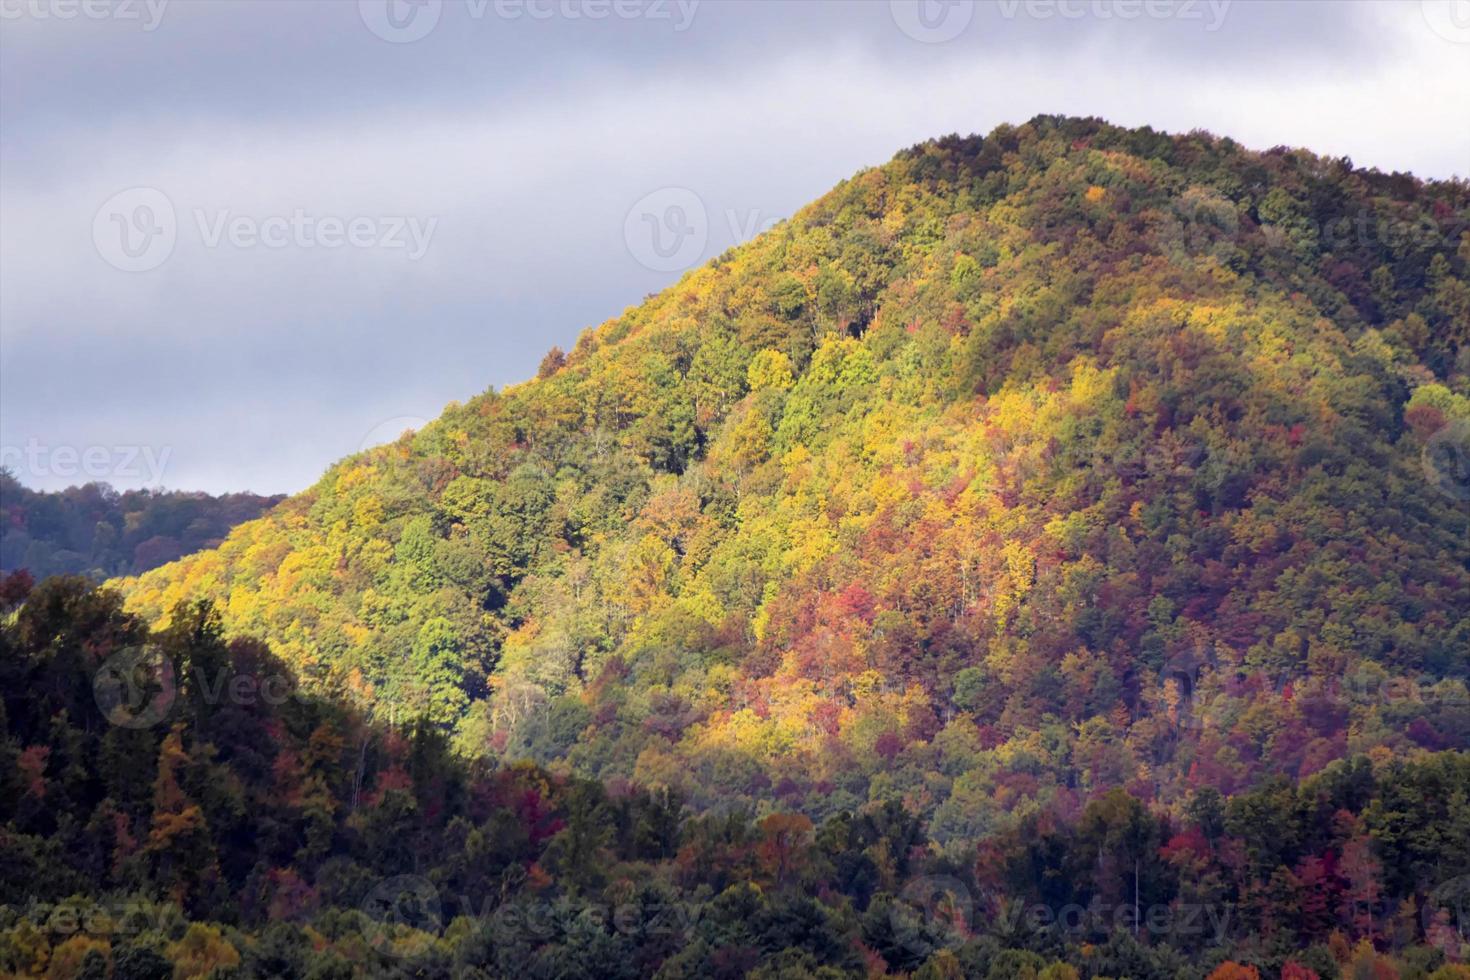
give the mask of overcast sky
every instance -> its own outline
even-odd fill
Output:
[[[445,403],[529,377],[543,354],[794,210],[860,168],[883,163],[901,148],[946,132],[980,132],[1049,111],[1180,131],[1203,127],[1260,149],[1283,143],[1434,178],[1470,174],[1470,2],[1330,5],[1148,0],[743,4],[665,0],[353,0],[349,2],[0,0],[0,451],[23,483],[48,490],[97,476],[116,485],[277,492],[306,488],[331,461],[437,414]]]

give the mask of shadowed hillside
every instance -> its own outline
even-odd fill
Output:
[[[927,815],[890,798],[816,821],[778,807],[691,815],[677,792],[586,781],[527,765],[458,758],[435,724],[376,724],[351,707],[297,689],[286,666],[257,640],[225,637],[207,606],[179,606],[168,630],[152,632],[110,591],[62,577],[37,585],[0,578],[0,975],[22,977],[158,980],[383,977],[452,980],[603,978],[607,980],[855,980],[888,976],[918,980],[1179,980],[1466,979],[1470,974],[1470,753],[1440,752],[1393,760],[1376,753],[1335,762],[1296,785],[1278,776],[1229,799],[1207,787],[1168,808],[1111,787],[1075,813],[1030,812],[1013,828],[964,845],[934,840]]]

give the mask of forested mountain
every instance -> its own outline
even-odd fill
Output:
[[[143,896],[156,920],[126,953],[177,974],[495,976],[1066,977],[1435,977],[1465,978],[1470,822],[1470,184],[1367,171],[1301,150],[1248,151],[1226,138],[1116,128],[1097,120],[1039,117],[1024,125],[925,143],[854,177],[777,227],[547,357],[536,380],[452,406],[420,432],[336,463],[315,486],[234,529],[221,545],[95,592],[74,581],[9,585],[4,640],[8,776],[0,969],[46,970],[66,937],[35,924],[24,876],[59,868],[41,898]],[[107,725],[92,678],[111,655],[152,649],[152,666],[125,691],[167,690],[172,711],[143,725]],[[222,699],[217,678],[290,677],[289,699]],[[372,926],[405,895],[456,905],[414,917],[425,933]],[[119,950],[77,943],[67,962],[122,974]],[[677,921],[644,928],[649,909],[671,910]]]
[[[22,485],[11,473],[0,468],[0,572],[25,569],[38,579],[49,575],[80,574],[99,579],[142,573],[192,552],[218,546],[233,527],[260,514],[284,498],[241,493],[212,496],[204,493],[154,490],[117,491],[106,484],[91,483],[57,492],[36,492]]]
[[[453,406],[418,434],[339,462],[313,487],[204,552],[122,584],[131,608],[158,620],[180,599],[213,599],[228,631],[262,637],[317,690],[342,692],[390,719],[425,712],[469,754],[531,759],[596,778],[675,786],[698,804],[739,800],[826,816],[874,800],[898,799],[933,815],[938,839],[975,838],[1040,807],[1073,811],[1099,789],[1117,785],[1166,802],[1204,784],[1234,792],[1269,772],[1303,777],[1351,751],[1396,753],[1464,745],[1470,730],[1463,680],[1470,665],[1470,488],[1463,467],[1470,417],[1470,186],[1371,172],[1295,149],[1257,153],[1204,133],[1176,136],[1049,116],[987,135],[925,143],[843,184],[778,227],[549,356],[537,380]]]

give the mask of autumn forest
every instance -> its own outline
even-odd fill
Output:
[[[0,975],[98,978],[403,977],[1094,980],[1468,980],[1470,939],[1470,184],[1382,172],[1300,149],[1250,150],[1223,136],[1122,128],[1095,119],[1043,116],[980,136],[940,138],[902,151],[543,359],[536,378],[450,406],[427,426],[333,464],[310,490],[282,499],[73,498],[11,507],[0,600]]]

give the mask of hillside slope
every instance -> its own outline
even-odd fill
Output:
[[[1256,153],[1203,133],[1178,136],[1044,116],[1022,126],[923,144],[849,180],[778,227],[549,356],[537,380],[453,406],[418,434],[339,462],[312,488],[235,530],[221,546],[123,583],[131,609],[162,621],[180,600],[213,599],[231,632],[261,636],[314,686],[355,697],[390,719],[425,712],[471,752],[533,759],[598,778],[678,786],[696,803],[747,801],[826,815],[865,801],[899,798],[931,815],[937,840],[983,836],[1038,808],[1071,811],[1109,785],[1168,802],[1203,784],[1234,792],[1269,771],[1304,776],[1351,752],[1410,754],[1470,745],[1470,489],[1463,466],[1470,447],[1470,186],[1370,172],[1294,149]]]

